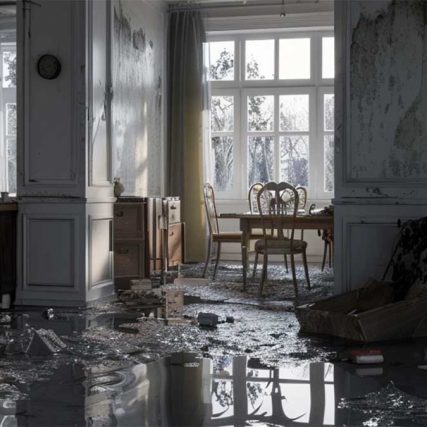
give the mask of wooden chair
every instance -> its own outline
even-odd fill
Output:
[[[215,280],[219,261],[222,243],[239,243],[241,246],[242,238],[241,232],[220,232],[219,229],[218,219],[215,201],[214,189],[210,183],[206,183],[204,186],[204,200],[209,230],[208,250],[204,269],[203,273],[203,277],[206,277],[209,264],[211,260],[211,255],[213,243],[217,243],[217,251],[215,264],[213,278]]]
[[[295,232],[294,223],[298,210],[298,204],[299,198],[297,190],[291,185],[285,182],[278,183],[274,182],[268,182],[258,193],[257,199],[258,209],[262,219],[263,235],[263,239],[258,240],[255,245],[256,254],[263,254],[263,267],[259,293],[262,295],[264,285],[267,275],[268,255],[290,255],[293,284],[296,297],[298,293],[294,256],[298,254],[302,255],[303,262],[308,289],[311,289],[310,284],[306,254],[307,242],[295,239]],[[294,224],[285,226],[289,232],[289,237],[285,235],[285,231],[283,227],[283,222],[279,220],[281,215],[292,215]],[[263,201],[264,193],[269,192],[272,197],[272,200],[267,209]]]
[[[324,249],[322,262],[321,271],[324,271],[326,260],[327,254],[328,256],[328,265],[330,269],[332,267],[333,245],[334,240],[333,231],[331,230],[325,229],[321,231],[319,229],[318,232],[324,242]]]

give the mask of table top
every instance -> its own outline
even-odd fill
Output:
[[[0,202],[0,212],[10,212],[17,211],[17,203],[13,202],[9,202],[5,203]]]
[[[261,219],[261,216],[256,213],[245,212],[241,213],[221,213],[218,218],[225,219]],[[299,214],[295,217],[299,220],[314,221],[322,220],[333,221],[333,215],[322,214],[316,215],[303,214]],[[263,218],[268,219],[272,219],[283,218],[290,221],[293,217],[292,215],[281,215],[273,214],[271,215],[263,215]]]

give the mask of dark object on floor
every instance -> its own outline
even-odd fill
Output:
[[[55,316],[55,314],[53,308],[49,308],[43,312],[42,315],[45,319],[50,320],[52,320]]]
[[[394,303],[394,284],[371,280],[364,287],[311,304],[302,305],[296,309],[296,314],[301,326],[301,332],[306,333],[323,334],[335,336],[361,342],[371,342],[427,336],[427,313],[425,309],[427,302],[427,290],[421,285],[414,285],[406,298]]]
[[[226,319],[226,323],[234,323],[234,317],[230,316],[227,316]]]
[[[199,313],[197,319],[199,323],[199,326],[208,327],[216,327],[218,323],[219,319],[219,318],[216,314],[210,313]]]
[[[33,336],[26,350],[27,354],[35,356],[44,355],[50,355],[58,352],[66,348],[65,343],[56,335],[54,331],[50,330],[42,329],[34,330]]]

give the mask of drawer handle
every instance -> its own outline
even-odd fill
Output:
[[[117,253],[120,254],[124,255],[129,254],[129,249],[119,249],[118,248]]]
[[[124,216],[124,212],[122,211],[118,211],[120,212],[116,212],[116,217],[123,217]]]

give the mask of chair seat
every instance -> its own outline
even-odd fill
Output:
[[[255,244],[255,251],[261,253],[265,251],[265,243],[267,243],[267,247],[266,249],[268,254],[300,253],[304,251],[307,246],[307,242],[302,240],[293,240],[292,249],[291,248],[291,239],[268,239],[266,242],[263,238],[262,240],[258,240]]]
[[[213,241],[216,242],[241,242],[242,236],[241,232],[219,232],[221,233],[213,234],[212,237]]]

